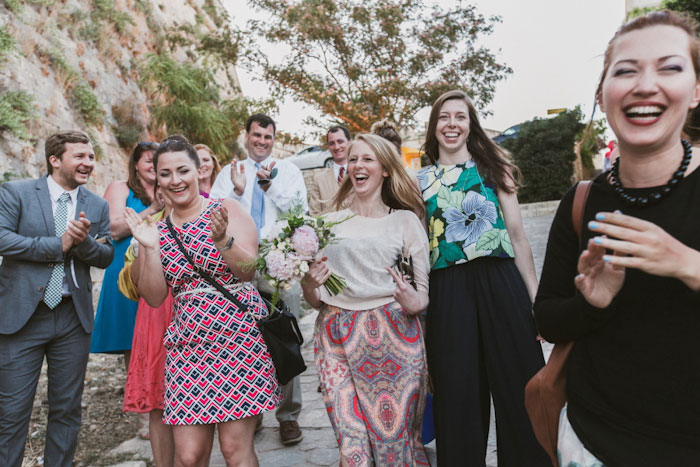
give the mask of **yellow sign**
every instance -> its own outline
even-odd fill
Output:
[[[548,115],[557,114],[564,112],[568,109],[565,108],[559,108],[555,109],[548,109],[547,112]]]

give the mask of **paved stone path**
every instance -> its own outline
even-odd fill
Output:
[[[266,413],[263,420],[263,430],[255,436],[255,449],[258,455],[261,467],[276,467],[295,466],[302,467],[338,465],[339,460],[336,442],[326,413],[321,394],[317,392],[318,380],[313,360],[313,346],[312,341],[313,325],[317,314],[314,310],[299,321],[305,339],[303,354],[307,363],[308,369],[301,377],[303,396],[303,406],[299,422],[304,434],[304,439],[296,446],[286,447],[279,442],[278,425],[273,412]],[[524,226],[534,254],[536,269],[539,275],[542,266],[552,215],[524,218]],[[135,438],[124,443],[113,451],[113,453],[133,451],[138,453],[135,458],[152,459],[149,442]],[[496,449],[496,433],[492,407],[491,428],[488,443],[486,463],[488,467],[497,466]],[[211,458],[210,467],[225,467],[225,463],[216,440]],[[140,460],[119,464],[119,467],[145,467],[145,463]],[[432,466],[436,466],[434,443],[427,447]],[[546,343],[544,348],[547,356],[552,346]]]

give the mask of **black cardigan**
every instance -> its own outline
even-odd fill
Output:
[[[568,414],[571,425],[587,449],[608,466],[700,466],[700,294],[691,290],[679,280],[650,275],[634,269],[627,269],[624,286],[607,309],[592,307],[581,295],[577,295],[573,280],[577,272],[577,261],[581,250],[572,227],[571,212],[574,192],[572,188],[562,199],[551,228],[541,280],[534,308],[539,331],[550,342],[576,341],[567,369]],[[700,169],[696,169],[684,179],[670,195],[657,205],[643,209],[626,206],[616,197],[604,173],[594,180],[584,213],[583,244],[596,235],[585,226],[598,212],[620,210],[624,213],[653,222],[689,247],[700,250]],[[629,192],[646,193],[654,189],[637,189]]]

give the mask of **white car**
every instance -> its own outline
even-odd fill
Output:
[[[333,159],[329,151],[321,146],[310,146],[301,150],[287,159],[296,165],[300,170],[328,167],[332,167]]]

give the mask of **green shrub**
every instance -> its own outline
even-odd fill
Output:
[[[27,130],[27,125],[35,116],[34,101],[33,96],[23,91],[18,91],[14,92],[6,92],[0,96],[0,131],[9,131],[17,137],[24,140],[30,139]]]
[[[150,15],[152,12],[152,5],[150,1],[151,0],[135,0],[134,3],[134,7],[139,11],[145,14],[146,15]]]
[[[137,111],[137,107],[135,103],[131,101],[127,101],[112,108],[112,114],[117,124],[113,126],[113,131],[116,138],[122,148],[129,150],[140,140],[140,136],[145,132],[142,124],[136,116]]]
[[[9,10],[16,15],[22,14],[21,13],[23,9],[23,6],[20,0],[5,0],[5,4],[8,9]]]
[[[4,172],[1,179],[0,180],[0,185],[1,185],[6,182],[19,178],[19,176],[13,172]]]
[[[550,119],[535,119],[521,124],[519,133],[517,138],[506,140],[502,145],[512,153],[515,164],[519,167],[523,175],[523,185],[518,192],[518,196],[521,202],[535,202],[560,199],[572,184],[573,164],[576,157],[574,149],[577,135],[584,128],[585,124],[581,122],[582,116],[581,111],[578,107],[573,110],[568,110]]]
[[[9,31],[6,25],[2,25],[0,28],[0,63],[9,55],[16,50],[16,41]]]
[[[97,161],[101,160],[102,159],[104,155],[104,151],[102,147],[97,140],[93,132],[89,129],[85,131],[87,132],[86,133],[92,142],[94,153],[95,151],[95,157]]]
[[[202,8],[212,20],[217,27],[220,28],[229,20],[228,16],[225,11],[221,12],[213,0],[205,0]]]
[[[93,22],[97,23],[102,22],[109,22],[113,24],[118,32],[123,35],[125,33],[128,24],[134,25],[135,23],[128,13],[119,10],[115,5],[114,0],[93,0],[94,9],[91,15]]]
[[[93,126],[98,126],[102,124],[105,114],[96,96],[89,85],[85,83],[80,83],[73,88],[73,103],[80,113],[86,123]]]
[[[153,124],[157,126],[166,125],[168,133],[183,133],[191,142],[207,144],[218,155],[224,159],[230,158],[230,143],[235,140],[252,108],[262,112],[270,107],[268,102],[262,103],[253,101],[240,97],[225,101],[220,100],[218,86],[210,72],[193,63],[179,63],[166,54],[151,54],[139,65],[140,82],[148,94],[152,96],[152,108]]]

